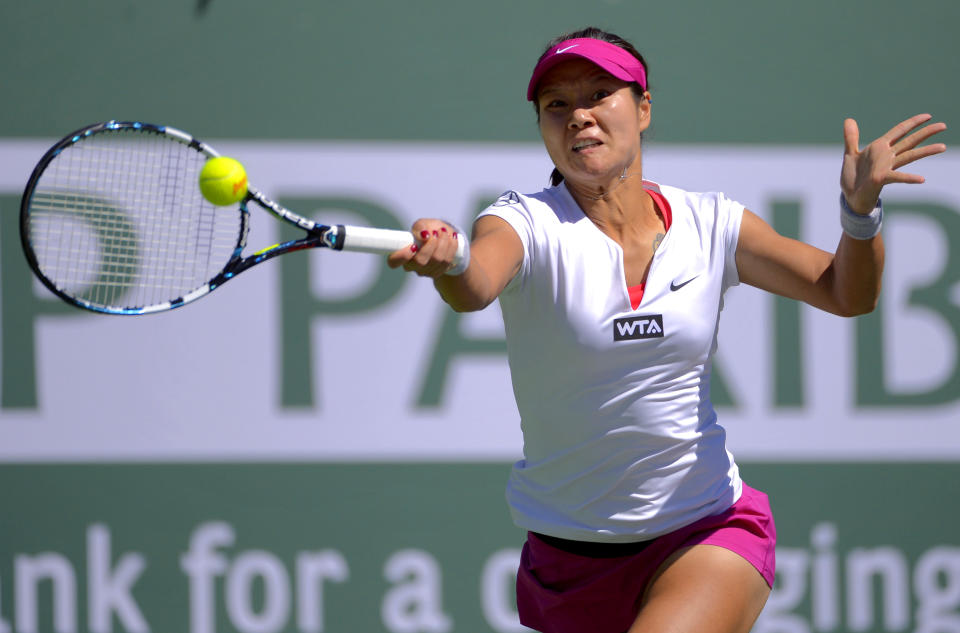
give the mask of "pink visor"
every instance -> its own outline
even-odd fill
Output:
[[[637,58],[622,48],[604,41],[592,38],[577,38],[563,41],[550,49],[540,60],[535,67],[527,89],[527,100],[534,101],[538,84],[544,74],[559,63],[574,58],[583,58],[593,63],[620,80],[638,83],[642,89],[646,91],[646,74],[643,66]]]

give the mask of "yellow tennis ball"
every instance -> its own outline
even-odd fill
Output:
[[[241,163],[232,158],[220,156],[211,159],[206,162],[199,175],[199,186],[204,198],[215,205],[224,206],[236,203],[243,199],[247,193],[247,178],[245,170]]]

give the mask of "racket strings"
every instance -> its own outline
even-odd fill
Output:
[[[208,156],[187,145],[160,134],[138,130],[116,130],[90,136],[66,148],[52,160],[37,182],[29,207],[29,234],[40,271],[65,293],[98,306],[133,308],[154,306],[172,302],[207,284],[229,261],[237,245],[241,228],[240,213],[235,209],[215,207],[201,197],[196,178]]]

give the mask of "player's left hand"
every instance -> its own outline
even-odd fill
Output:
[[[947,145],[940,143],[917,147],[923,142],[946,129],[946,124],[941,122],[922,127],[933,117],[928,114],[920,114],[903,121],[863,149],[859,150],[859,129],[855,120],[847,118],[844,123],[844,139],[845,149],[841,173],[841,189],[851,209],[858,213],[867,214],[875,207],[883,186],[893,183],[922,184],[925,179],[922,175],[900,172],[900,168],[926,157],[944,152]]]

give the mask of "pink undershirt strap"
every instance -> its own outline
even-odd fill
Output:
[[[664,198],[660,192],[652,189],[645,189],[653,200],[656,207],[664,221],[665,231],[668,231],[672,223],[672,211],[668,201]],[[643,297],[645,286],[645,281],[644,283],[628,287],[628,292],[632,307],[635,311],[638,308]]]

